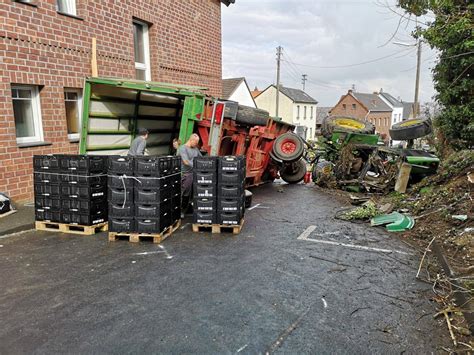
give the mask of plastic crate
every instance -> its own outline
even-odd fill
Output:
[[[219,161],[218,170],[221,171],[245,171],[246,163],[245,156],[222,156],[224,157],[219,157]]]
[[[180,156],[174,156],[172,157],[171,174],[178,173],[180,173],[182,168],[182,161]]]
[[[59,171],[60,167],[60,155],[36,155],[34,156],[33,157],[33,165],[34,171]]]
[[[109,203],[108,208],[108,214],[109,218],[132,217],[133,217],[135,213],[135,206],[133,203],[129,203],[125,204],[125,207],[123,204],[119,204]]]
[[[203,198],[195,198],[193,202],[193,210],[201,212],[210,211],[216,211],[217,209],[217,202],[215,198],[211,199]]]
[[[136,232],[135,222],[134,218],[114,218],[110,217],[108,220],[108,229],[110,232],[127,233],[132,233]]]
[[[60,182],[61,180],[61,175],[57,173],[46,171],[35,171],[34,174],[34,183],[41,183],[45,184],[48,183],[56,184]]]
[[[244,189],[242,185],[218,185],[217,190],[217,194],[219,199],[224,198],[240,198],[245,195],[244,194]]]
[[[61,171],[66,172],[72,172],[80,174],[105,173],[107,170],[107,161],[108,157],[104,156],[96,155],[61,155],[59,159],[60,163],[60,167]]]
[[[193,184],[197,185],[213,185],[217,184],[217,173],[214,171],[194,171],[193,176]]]
[[[204,157],[197,157],[193,159],[193,167],[194,171],[215,171],[217,170],[218,162],[217,164],[218,157],[212,157],[206,156]]]
[[[218,213],[217,211],[217,223],[221,225],[239,225],[241,220],[243,217],[243,213],[241,212],[223,212],[219,211]]]
[[[99,224],[107,221],[107,210],[108,209],[104,208],[96,213],[83,213],[81,214],[73,212],[61,212],[61,222],[68,224],[74,224],[88,226]]]
[[[40,183],[36,183],[35,185],[34,183],[34,188],[35,198],[38,197],[60,197],[61,195],[61,191],[60,184],[52,184]]]
[[[166,221],[161,220],[163,219],[157,218],[141,219],[137,218],[135,222],[136,224],[136,229],[137,233],[157,234],[162,232],[168,225],[166,225]]]
[[[178,204],[172,203],[171,216],[171,224],[172,224],[180,219],[181,219],[181,207],[180,203]]]
[[[172,192],[170,189],[163,190],[161,189],[138,189],[136,188],[134,192],[134,200],[136,204],[159,204],[171,198]]]
[[[133,189],[126,189],[108,188],[108,199],[109,203],[116,204],[131,204],[134,202],[134,198]]]
[[[238,198],[224,198],[218,199],[218,210],[224,212],[238,212],[243,210],[245,203],[245,199],[242,197]]]
[[[36,209],[35,212],[35,220],[40,221],[48,221],[60,223],[61,221],[61,212],[57,211],[52,211],[41,209]]]
[[[106,186],[107,182],[107,176],[105,175],[80,175],[72,173],[73,174],[65,174],[61,175],[61,179],[62,183],[74,184],[81,185],[101,185]]]
[[[108,205],[105,198],[98,200],[76,199],[61,199],[61,208],[62,212],[76,212],[82,214],[88,213],[93,214],[101,212],[107,209]]]
[[[134,184],[134,179],[130,178],[125,175],[116,175],[110,174],[107,178],[107,186],[113,188],[117,188],[122,189],[127,188],[133,188]]]
[[[61,186],[61,195],[67,198],[86,199],[88,200],[101,199],[107,195],[107,189],[105,185],[91,185],[93,186],[85,185],[81,185],[67,184],[63,183]]]
[[[244,172],[240,170],[241,171],[225,171],[219,172],[218,177],[218,183],[222,185],[239,185],[237,184],[243,185],[245,181],[245,174]]]
[[[107,170],[109,174],[124,174],[132,176],[134,171],[134,156],[108,156],[108,168]]]
[[[194,211],[193,214],[193,223],[200,224],[216,224],[216,215],[215,211]]]
[[[39,196],[35,198],[35,208],[37,209],[41,209],[53,211],[60,211],[62,206],[61,204],[62,200],[58,197],[54,198],[50,197],[41,197]]]
[[[194,197],[197,198],[212,198],[216,197],[216,189],[215,185],[194,185],[193,189],[194,191]]]
[[[139,157],[135,157],[134,171],[136,175],[151,175],[157,177],[162,177],[167,176],[171,174],[172,170],[173,161],[174,157],[170,156],[141,156]]]
[[[135,204],[135,218],[160,218],[166,214],[169,214],[171,211],[171,199],[158,205],[149,205]]]
[[[155,175],[141,175],[139,176],[135,176],[135,179],[133,179],[134,186],[135,188],[148,189],[158,189],[165,185],[165,180],[166,178],[154,176]]]

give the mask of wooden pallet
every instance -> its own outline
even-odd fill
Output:
[[[85,235],[92,235],[97,233],[102,232],[108,231],[108,224],[109,223],[105,222],[90,226],[60,223],[44,221],[35,221],[35,226],[36,230],[45,231],[61,232],[63,233]]]
[[[178,220],[171,226],[166,229],[161,233],[157,234],[135,233],[110,232],[109,233],[108,241],[116,241],[119,239],[128,239],[129,242],[137,243],[144,239],[152,239],[153,243],[159,244],[172,234],[179,228],[181,224],[181,220]]]
[[[193,232],[208,231],[209,228],[213,234],[219,234],[225,232],[231,232],[234,234],[238,234],[240,233],[244,223],[244,219],[242,219],[238,225],[230,225],[208,224],[202,224],[196,223],[192,225],[192,228]]]

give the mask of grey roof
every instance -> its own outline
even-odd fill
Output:
[[[404,120],[409,119],[413,112],[413,107],[414,103],[410,102],[402,102],[403,107],[403,111],[402,118]]]
[[[292,100],[297,103],[302,103],[317,104],[318,102],[313,98],[303,91],[299,89],[297,89],[285,87],[280,86],[280,90],[283,94],[287,96]]]
[[[243,77],[239,78],[235,78],[223,79],[222,82],[222,98],[228,100],[240,84],[241,82],[245,80],[245,79],[246,78]]]
[[[379,95],[383,96],[393,107],[403,107],[403,103],[388,93],[384,92],[380,92]]]
[[[329,113],[332,108],[333,107],[317,107],[316,112],[316,124],[322,124],[322,122],[328,115],[329,117]]]
[[[221,2],[227,6],[229,6],[231,4],[235,3],[235,0],[221,0]]]
[[[372,94],[353,92],[352,95],[365,106],[369,111],[384,112],[390,112],[393,110],[376,94]]]

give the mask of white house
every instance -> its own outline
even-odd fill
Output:
[[[256,108],[257,107],[248,85],[245,78],[231,78],[222,80],[223,87],[223,91],[222,98],[228,100],[235,101],[242,105],[248,106]]]
[[[316,121],[317,101],[302,90],[280,86],[279,95],[279,110],[278,115],[284,121],[296,126],[296,132],[300,134],[307,140],[314,140],[316,132]],[[276,116],[276,85],[271,85],[255,97],[257,107],[268,111],[271,116]]]
[[[404,108],[404,107],[403,103],[388,93],[384,92],[383,92],[382,88],[378,94],[379,98],[385,103],[392,109],[392,113],[391,118],[390,127],[394,124],[401,122],[404,118],[403,114]]]

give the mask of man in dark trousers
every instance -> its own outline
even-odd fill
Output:
[[[181,158],[182,162],[182,210],[184,214],[188,208],[191,197],[193,179],[193,162],[194,158],[202,156],[202,155],[198,147],[200,139],[198,135],[194,133],[190,137],[188,141],[183,145],[178,148],[178,154]]]
[[[146,146],[146,141],[149,135],[148,129],[144,128],[140,128],[138,131],[138,136],[132,141],[128,154],[130,156],[143,156],[145,152]]]

